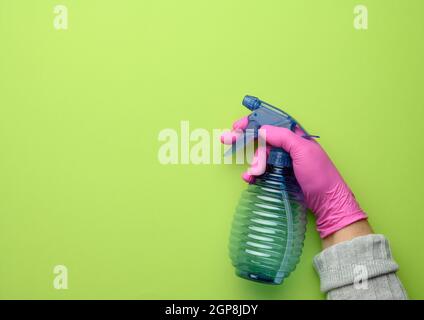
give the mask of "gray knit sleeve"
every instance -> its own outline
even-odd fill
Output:
[[[314,258],[314,266],[319,275],[321,282],[321,291],[327,294],[327,299],[332,300],[340,300],[359,299],[363,300],[372,299],[397,299],[407,299],[406,292],[396,274],[398,267],[392,256],[388,241],[383,235],[367,235],[334,245],[324,250]]]

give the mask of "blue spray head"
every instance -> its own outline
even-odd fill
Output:
[[[300,128],[305,132],[305,138],[311,137],[307,133],[298,123],[295,119],[285,112],[253,96],[246,95],[243,100],[242,104],[252,112],[248,117],[249,122],[248,123],[247,130],[253,131],[253,134],[243,134],[233,145],[233,147],[226,152],[225,157],[244,147],[258,137],[258,131],[262,125],[271,125],[286,128],[293,131],[297,125]],[[280,148],[272,148],[267,163],[269,164],[279,166],[291,166],[291,159],[288,153]]]
[[[250,110],[253,111],[261,107],[261,101],[256,97],[246,95],[243,100],[242,104]]]

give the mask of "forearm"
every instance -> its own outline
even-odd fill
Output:
[[[322,240],[323,250],[331,246],[341,242],[348,241],[360,236],[364,236],[373,233],[372,229],[367,220],[361,220],[347,226],[323,239]]]
[[[326,293],[329,300],[350,299],[407,299],[407,295],[400,281],[396,275],[398,266],[393,259],[387,239],[382,235],[374,235],[366,221],[361,221],[356,223],[349,228],[347,227],[334,234],[331,238],[324,239],[323,244],[328,247],[315,257],[314,262],[314,266],[320,276],[321,282],[321,290]]]

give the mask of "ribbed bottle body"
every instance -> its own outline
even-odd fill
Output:
[[[230,238],[230,257],[235,268],[238,276],[251,280],[272,284],[280,284],[295,268],[300,258],[302,251],[306,228],[306,210],[301,189],[297,182],[291,167],[283,167],[268,166],[266,172],[261,176],[243,192],[235,213]]]

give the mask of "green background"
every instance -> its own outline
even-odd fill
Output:
[[[283,108],[297,118],[310,132],[321,136],[320,140],[346,179],[369,216],[375,231],[388,237],[400,268],[399,275],[411,298],[424,298],[424,252],[423,248],[424,216],[420,206],[423,195],[423,140],[424,2],[420,0],[361,0],[369,8],[369,30],[359,31],[353,28],[353,9],[357,1],[341,0],[208,0],[32,1],[0,0],[0,298],[54,298],[277,299],[322,299],[318,279],[312,267],[312,257],[320,251],[320,243],[311,215],[302,259],[297,269],[282,286],[266,286],[235,278],[227,253],[227,241],[234,208],[245,185],[238,177],[247,167],[240,165],[162,165],[157,161],[159,131],[165,128],[179,129],[180,121],[189,120],[191,128],[228,128],[234,120],[248,113],[240,104],[244,94],[252,94]],[[61,32],[53,28],[53,7],[58,4],[68,5],[69,29]],[[53,289],[53,267],[59,263],[69,268],[69,290]]]

